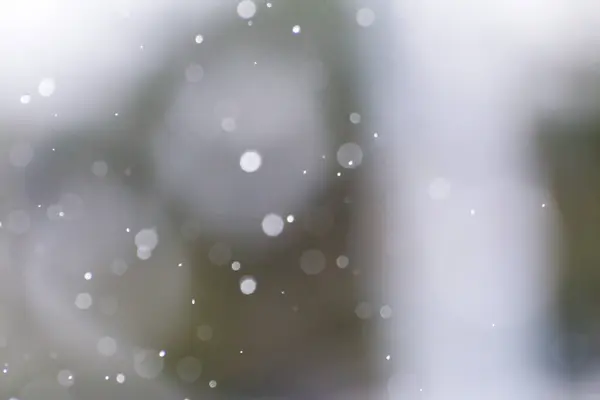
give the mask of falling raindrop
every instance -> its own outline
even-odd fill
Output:
[[[257,287],[257,283],[254,277],[250,276],[245,276],[240,279],[240,289],[242,293],[246,295],[250,295],[254,293]]]
[[[256,4],[251,0],[243,0],[239,2],[237,8],[237,12],[240,17],[244,19],[249,19],[253,17],[256,13],[257,9]]]

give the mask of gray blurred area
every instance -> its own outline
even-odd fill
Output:
[[[385,320],[379,315],[386,296],[372,294],[367,283],[380,280],[378,259],[383,202],[368,179],[378,162],[378,148],[386,142],[377,133],[377,117],[364,113],[360,61],[381,34],[384,12],[368,30],[356,23],[357,8],[330,1],[256,1],[256,16],[246,18],[237,1],[109,4],[64,2],[49,11],[32,2],[30,11],[8,7],[12,23],[3,22],[0,112],[2,183],[0,246],[0,363],[6,363],[0,378],[0,397],[27,400],[107,399],[367,398],[375,379],[373,363],[392,365],[383,354],[375,354],[369,340]],[[263,219],[270,212],[282,217],[285,227],[277,237],[266,236]],[[241,170],[241,155],[250,150],[260,153],[262,165],[251,174]],[[150,250],[135,243],[139,231],[157,233],[158,244]],[[40,12],[31,25],[20,25],[17,15]],[[344,157],[337,157],[339,147],[348,141],[359,145]],[[242,294],[245,276],[258,284],[251,295]]]

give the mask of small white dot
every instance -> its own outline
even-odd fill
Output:
[[[473,209],[471,209],[470,212],[471,215],[475,215],[475,210]]]
[[[543,205],[542,203],[542,208],[545,208],[546,206],[545,202]]]
[[[178,267],[182,267],[183,265],[183,263],[178,263]]]
[[[249,20],[251,21],[248,21],[248,26],[252,26],[253,25],[253,21]]]
[[[337,175],[339,178],[341,176],[341,172],[338,172]]]
[[[306,175],[307,174],[307,170],[303,170],[303,174]]]
[[[272,7],[272,3],[268,3],[266,4],[267,8],[271,8]]]
[[[125,375],[121,373],[119,373],[116,377],[116,381],[121,384],[125,382]]]
[[[119,116],[119,114],[120,113],[116,112],[115,111],[114,116],[118,117],[116,116]]]
[[[130,228],[126,228],[126,230],[125,228],[126,232],[130,233],[128,232],[130,232]]]
[[[232,270],[237,271],[239,271],[241,267],[241,266],[240,262],[236,261],[232,262],[231,266]]]
[[[292,32],[295,34],[299,34],[301,31],[301,27],[298,25],[296,25],[292,28]]]
[[[163,358],[164,357],[166,356],[166,352],[165,350],[161,350],[159,353],[159,357]]]
[[[57,150],[54,148],[52,148],[53,153],[55,151]]]
[[[84,279],[89,281],[90,280],[92,279],[92,273],[90,272],[86,272],[84,275]]]
[[[390,354],[389,356],[388,354],[386,357],[386,361],[387,359],[389,361],[391,358]]]
[[[492,327],[495,327],[495,324],[493,322]]]
[[[105,377],[106,382],[107,381],[111,378],[107,375]]]
[[[144,49],[144,45],[140,45],[140,49],[143,50]]]
[[[20,98],[20,102],[23,104],[29,104],[31,100],[31,96],[26,94],[27,95],[22,95]]]
[[[242,350],[240,350],[240,354],[243,354],[245,352]]]
[[[378,136],[379,136],[377,132],[376,132],[373,134],[374,138],[378,138]]]
[[[200,34],[199,34],[195,36],[195,43],[199,44],[203,43],[204,39],[202,35]]]
[[[194,305],[196,303],[195,299],[192,299],[192,304]]]
[[[215,388],[217,386],[217,382],[215,380],[211,380],[209,383],[209,387],[211,388]]]
[[[291,215],[291,214],[287,216],[286,219],[288,223],[293,223],[295,219],[294,215]]]

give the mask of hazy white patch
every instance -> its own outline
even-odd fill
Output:
[[[97,349],[98,353],[102,355],[107,357],[112,356],[116,353],[117,349],[117,344],[114,338],[106,336],[99,339],[97,345]]]
[[[179,360],[176,366],[176,372],[181,380],[187,383],[191,383],[196,381],[200,377],[202,370],[202,364],[199,360],[194,357],[189,356],[183,358]]]
[[[160,357],[157,351],[148,349],[142,349],[135,352],[134,357],[134,370],[139,376],[145,379],[156,379],[161,373],[164,367],[164,359]]]
[[[340,146],[337,152],[337,160],[340,165],[344,168],[350,169],[358,167],[362,163],[363,155],[362,149],[359,145],[355,143],[350,142],[344,144]]]
[[[78,293],[75,299],[75,305],[78,309],[82,310],[86,310],[90,308],[92,306],[93,302],[92,296],[88,293]]]
[[[108,166],[106,162],[102,161],[94,161],[92,165],[92,173],[96,176],[101,178],[106,177],[106,176],[108,172]]]
[[[364,27],[368,27],[372,25],[375,21],[376,17],[374,12],[372,9],[368,8],[362,8],[357,11],[356,16],[356,20],[359,26]]]
[[[237,12],[240,17],[244,19],[248,19],[253,18],[257,11],[257,7],[254,1],[250,0],[243,0],[238,3],[237,8]]]
[[[73,372],[69,370],[63,369],[58,372],[57,376],[57,380],[60,385],[64,387],[72,387],[75,382],[74,376]]]
[[[316,275],[320,273],[325,269],[326,265],[326,259],[323,253],[319,250],[315,249],[311,249],[303,252],[300,258],[300,268],[308,275]]]

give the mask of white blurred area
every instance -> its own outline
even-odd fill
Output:
[[[181,234],[277,236],[295,218],[320,187],[324,175],[313,175],[322,159],[314,154],[334,155],[325,108],[317,95],[332,73],[317,58],[293,55],[280,47],[275,58],[249,35],[226,45],[217,58],[181,62],[174,41],[202,49],[233,20],[245,25],[267,5],[258,2],[258,11],[231,1],[129,1],[21,0],[0,4],[0,137],[7,157],[0,179],[5,192],[23,190],[19,175],[11,177],[7,168],[25,168],[40,157],[36,149],[61,137],[88,135],[87,126],[124,118],[140,101],[139,88],[158,76],[172,78],[164,111],[145,125],[128,118],[124,125],[137,133],[133,141],[152,162],[157,190],[150,197],[133,193],[119,180],[137,172],[99,159],[83,171],[74,169],[56,195],[40,205],[23,198],[9,200],[0,238],[0,267],[7,278],[0,285],[8,305],[12,295],[27,296],[27,310],[0,307],[0,349],[27,339],[49,342],[66,360],[80,360],[93,372],[106,370],[98,355],[119,354],[111,363],[128,377],[155,378],[164,368],[160,349],[145,349],[137,340],[147,334],[161,342],[185,342],[191,299],[186,251],[176,237]],[[466,1],[407,0],[394,2],[389,34],[398,47],[368,49],[368,54],[394,53],[395,70],[374,74],[376,92],[361,92],[374,115],[384,115],[386,133],[397,138],[385,150],[393,161],[392,173],[372,178],[392,194],[387,217],[391,221],[385,251],[398,269],[396,279],[389,282],[397,294],[393,335],[398,349],[402,349],[402,363],[386,391],[390,399],[561,399],[564,388],[546,376],[535,358],[535,345],[550,316],[550,301],[554,290],[556,223],[544,176],[529,145],[534,135],[535,115],[541,110],[572,107],[565,89],[570,73],[598,60],[589,54],[599,54],[600,8],[591,1]],[[68,400],[69,370],[58,381],[32,381],[20,400]],[[160,202],[175,201],[192,214],[189,226],[173,226]],[[81,312],[94,306],[106,317],[121,309],[135,310],[135,318],[108,326],[103,318],[83,317]],[[364,155],[358,145],[351,143],[336,154],[339,164],[361,163]],[[9,321],[22,313],[35,322],[36,332],[12,332]],[[185,381],[201,373],[197,360],[183,358],[177,374]],[[170,385],[155,381],[153,398],[184,398]],[[120,129],[97,131],[116,147],[126,142]],[[261,288],[260,280],[244,275],[241,291],[248,296]],[[363,7],[356,22],[365,28],[380,18]],[[100,282],[97,292],[80,289],[83,281]],[[23,278],[26,293],[14,294],[14,283]],[[156,238],[135,239],[139,231],[158,233]],[[316,264],[315,276],[326,267],[319,251]],[[353,60],[369,72],[371,59]],[[349,120],[356,126],[362,117],[353,110]],[[308,29],[290,28],[290,34],[308,34]],[[110,277],[126,275],[115,287]],[[113,294],[117,289],[127,294],[118,300]],[[292,175],[307,175],[300,183]],[[227,248],[224,265],[232,258]]]
[[[540,111],[563,112],[574,107],[564,90],[573,72],[595,67],[589,61],[599,61],[600,8],[594,2],[572,1],[441,1],[397,1],[394,17],[404,21],[397,32],[399,53],[406,52],[394,71],[400,84],[386,100],[393,107],[401,102],[407,107],[390,121],[390,129],[406,132],[390,150],[403,179],[388,176],[396,184],[395,205],[389,210],[396,215],[388,245],[403,266],[394,284],[406,291],[396,299],[404,315],[396,320],[394,336],[410,361],[390,381],[391,399],[551,399],[573,395],[562,383],[550,378],[539,358],[540,345],[552,318],[551,300],[556,288],[557,263],[560,258],[556,210],[552,208],[546,179],[536,156],[534,143]],[[411,238],[411,247],[398,245],[398,238]]]
[[[186,47],[210,46],[233,21],[246,25],[235,2],[205,1],[115,1],[25,0],[0,3],[0,139],[6,159],[1,179],[4,193],[13,195],[27,189],[21,173],[41,160],[40,150],[62,152],[59,139],[98,139],[116,146],[132,143],[122,134],[127,128],[136,132],[140,147],[150,143],[146,154],[156,168],[156,196],[145,196],[131,192],[121,180],[144,171],[117,167],[101,158],[87,166],[77,165],[77,153],[62,182],[36,203],[21,194],[10,200],[3,220],[2,253],[4,307],[0,308],[0,349],[23,349],[34,343],[27,357],[47,357],[41,349],[54,348],[50,357],[67,366],[78,362],[84,372],[104,373],[109,365],[130,377],[154,379],[163,371],[163,361],[158,349],[143,349],[144,342],[180,346],[190,341],[190,308],[196,304],[190,291],[190,264],[178,238],[188,227],[173,226],[160,201],[182,202],[191,212],[190,225],[200,220],[203,235],[262,234],[261,219],[269,212],[294,215],[313,194],[316,178],[308,176],[300,185],[291,182],[284,172],[312,171],[320,158],[308,157],[328,151],[323,113],[314,97],[327,73],[317,60],[294,60],[286,55],[270,67],[240,64],[266,52],[256,40],[242,39],[225,54],[200,65],[191,60],[181,67],[164,94],[169,106],[148,125],[136,123],[135,108],[142,88],[166,70],[169,80]],[[18,393],[22,400],[66,400],[72,398],[67,390],[78,377],[68,371],[54,379],[34,379]],[[154,383],[155,391],[141,386],[136,398],[183,398],[170,384]],[[176,370],[182,380],[196,381],[201,369],[196,360],[182,359]],[[158,232],[158,250],[136,247],[136,234],[145,228]],[[92,129],[111,119],[117,122],[124,118],[125,129]],[[274,173],[249,175],[262,167],[281,163],[285,166]],[[11,366],[11,376],[21,379],[28,376],[24,366]],[[22,332],[17,320],[33,321],[33,331]],[[25,310],[11,306],[16,298],[26,298]],[[256,152],[261,162],[241,159],[248,152]],[[47,187],[47,182],[38,181],[33,187]],[[103,361],[102,354],[118,355]]]

